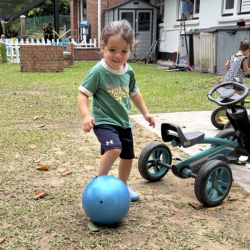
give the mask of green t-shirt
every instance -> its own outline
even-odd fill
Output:
[[[90,70],[87,77],[83,83],[79,88],[79,90],[89,97],[93,96],[93,102],[92,115],[95,119],[95,125],[107,124],[119,126],[124,128],[128,128],[133,127],[129,119],[129,115],[131,108],[131,96],[134,96],[139,93],[139,90],[136,81],[134,73],[131,67],[127,63],[123,70],[115,70],[108,66],[103,59],[99,63]]]

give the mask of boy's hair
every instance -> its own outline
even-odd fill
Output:
[[[130,49],[133,53],[133,45],[137,43],[134,38],[134,33],[132,28],[130,24],[127,20],[122,20],[118,21],[114,21],[107,24],[102,31],[101,36],[101,43],[104,43],[102,44],[107,45],[108,41],[111,36],[121,35],[125,41],[129,44],[130,44]]]
[[[246,40],[241,41],[240,45],[239,50],[244,51],[248,51],[246,50],[250,49],[250,41],[248,39],[244,39]]]

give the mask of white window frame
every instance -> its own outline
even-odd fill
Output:
[[[160,17],[161,15],[161,21],[164,21],[165,9],[165,0],[158,0],[157,1],[157,7],[159,7]],[[158,3],[158,1],[160,1],[160,3]]]
[[[240,11],[240,13],[249,13],[250,11],[250,0],[241,0]]]
[[[224,0],[223,3],[223,14],[235,14],[237,7],[237,1],[233,0],[234,2],[234,8],[226,10],[226,4],[227,0]]]
[[[193,17],[198,18],[199,18],[200,13],[200,9],[199,8],[199,13],[195,13],[195,11],[197,3],[198,0],[194,0],[190,2],[193,2],[194,8],[194,12]],[[181,4],[181,0],[179,0],[178,5],[178,19],[181,19],[182,9]]]

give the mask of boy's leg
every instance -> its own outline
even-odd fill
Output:
[[[94,126],[94,131],[98,139],[101,144],[101,152],[102,156],[101,158],[100,165],[98,173],[98,177],[103,175],[107,175],[116,159],[118,158],[121,153],[122,146],[119,137],[118,133],[115,127],[110,125],[104,125],[106,124],[102,125]]]
[[[120,159],[120,162],[118,170],[118,178],[122,180],[126,185],[127,183],[127,181],[129,177],[132,167],[132,159],[127,159],[129,160],[124,159]]]
[[[102,157],[101,158],[100,165],[98,173],[98,177],[104,175],[108,175],[109,172],[113,164],[119,156],[121,152],[121,150],[119,149],[113,149],[104,153]]]

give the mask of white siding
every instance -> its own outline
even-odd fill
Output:
[[[239,12],[250,12],[250,0],[235,0],[236,7],[234,11],[233,16],[222,16],[223,10],[223,0],[200,0],[200,8],[199,19],[190,20],[186,21],[186,29],[200,29],[218,26],[223,26],[236,25],[238,19],[245,18],[246,24],[250,24],[250,14],[238,15]],[[179,0],[165,0],[165,10],[164,23],[159,24],[158,28],[159,32],[159,43],[158,47],[160,52],[168,52],[172,53],[177,51],[178,47],[180,21],[177,21],[178,11],[178,6]],[[164,31],[162,35],[162,30]]]

